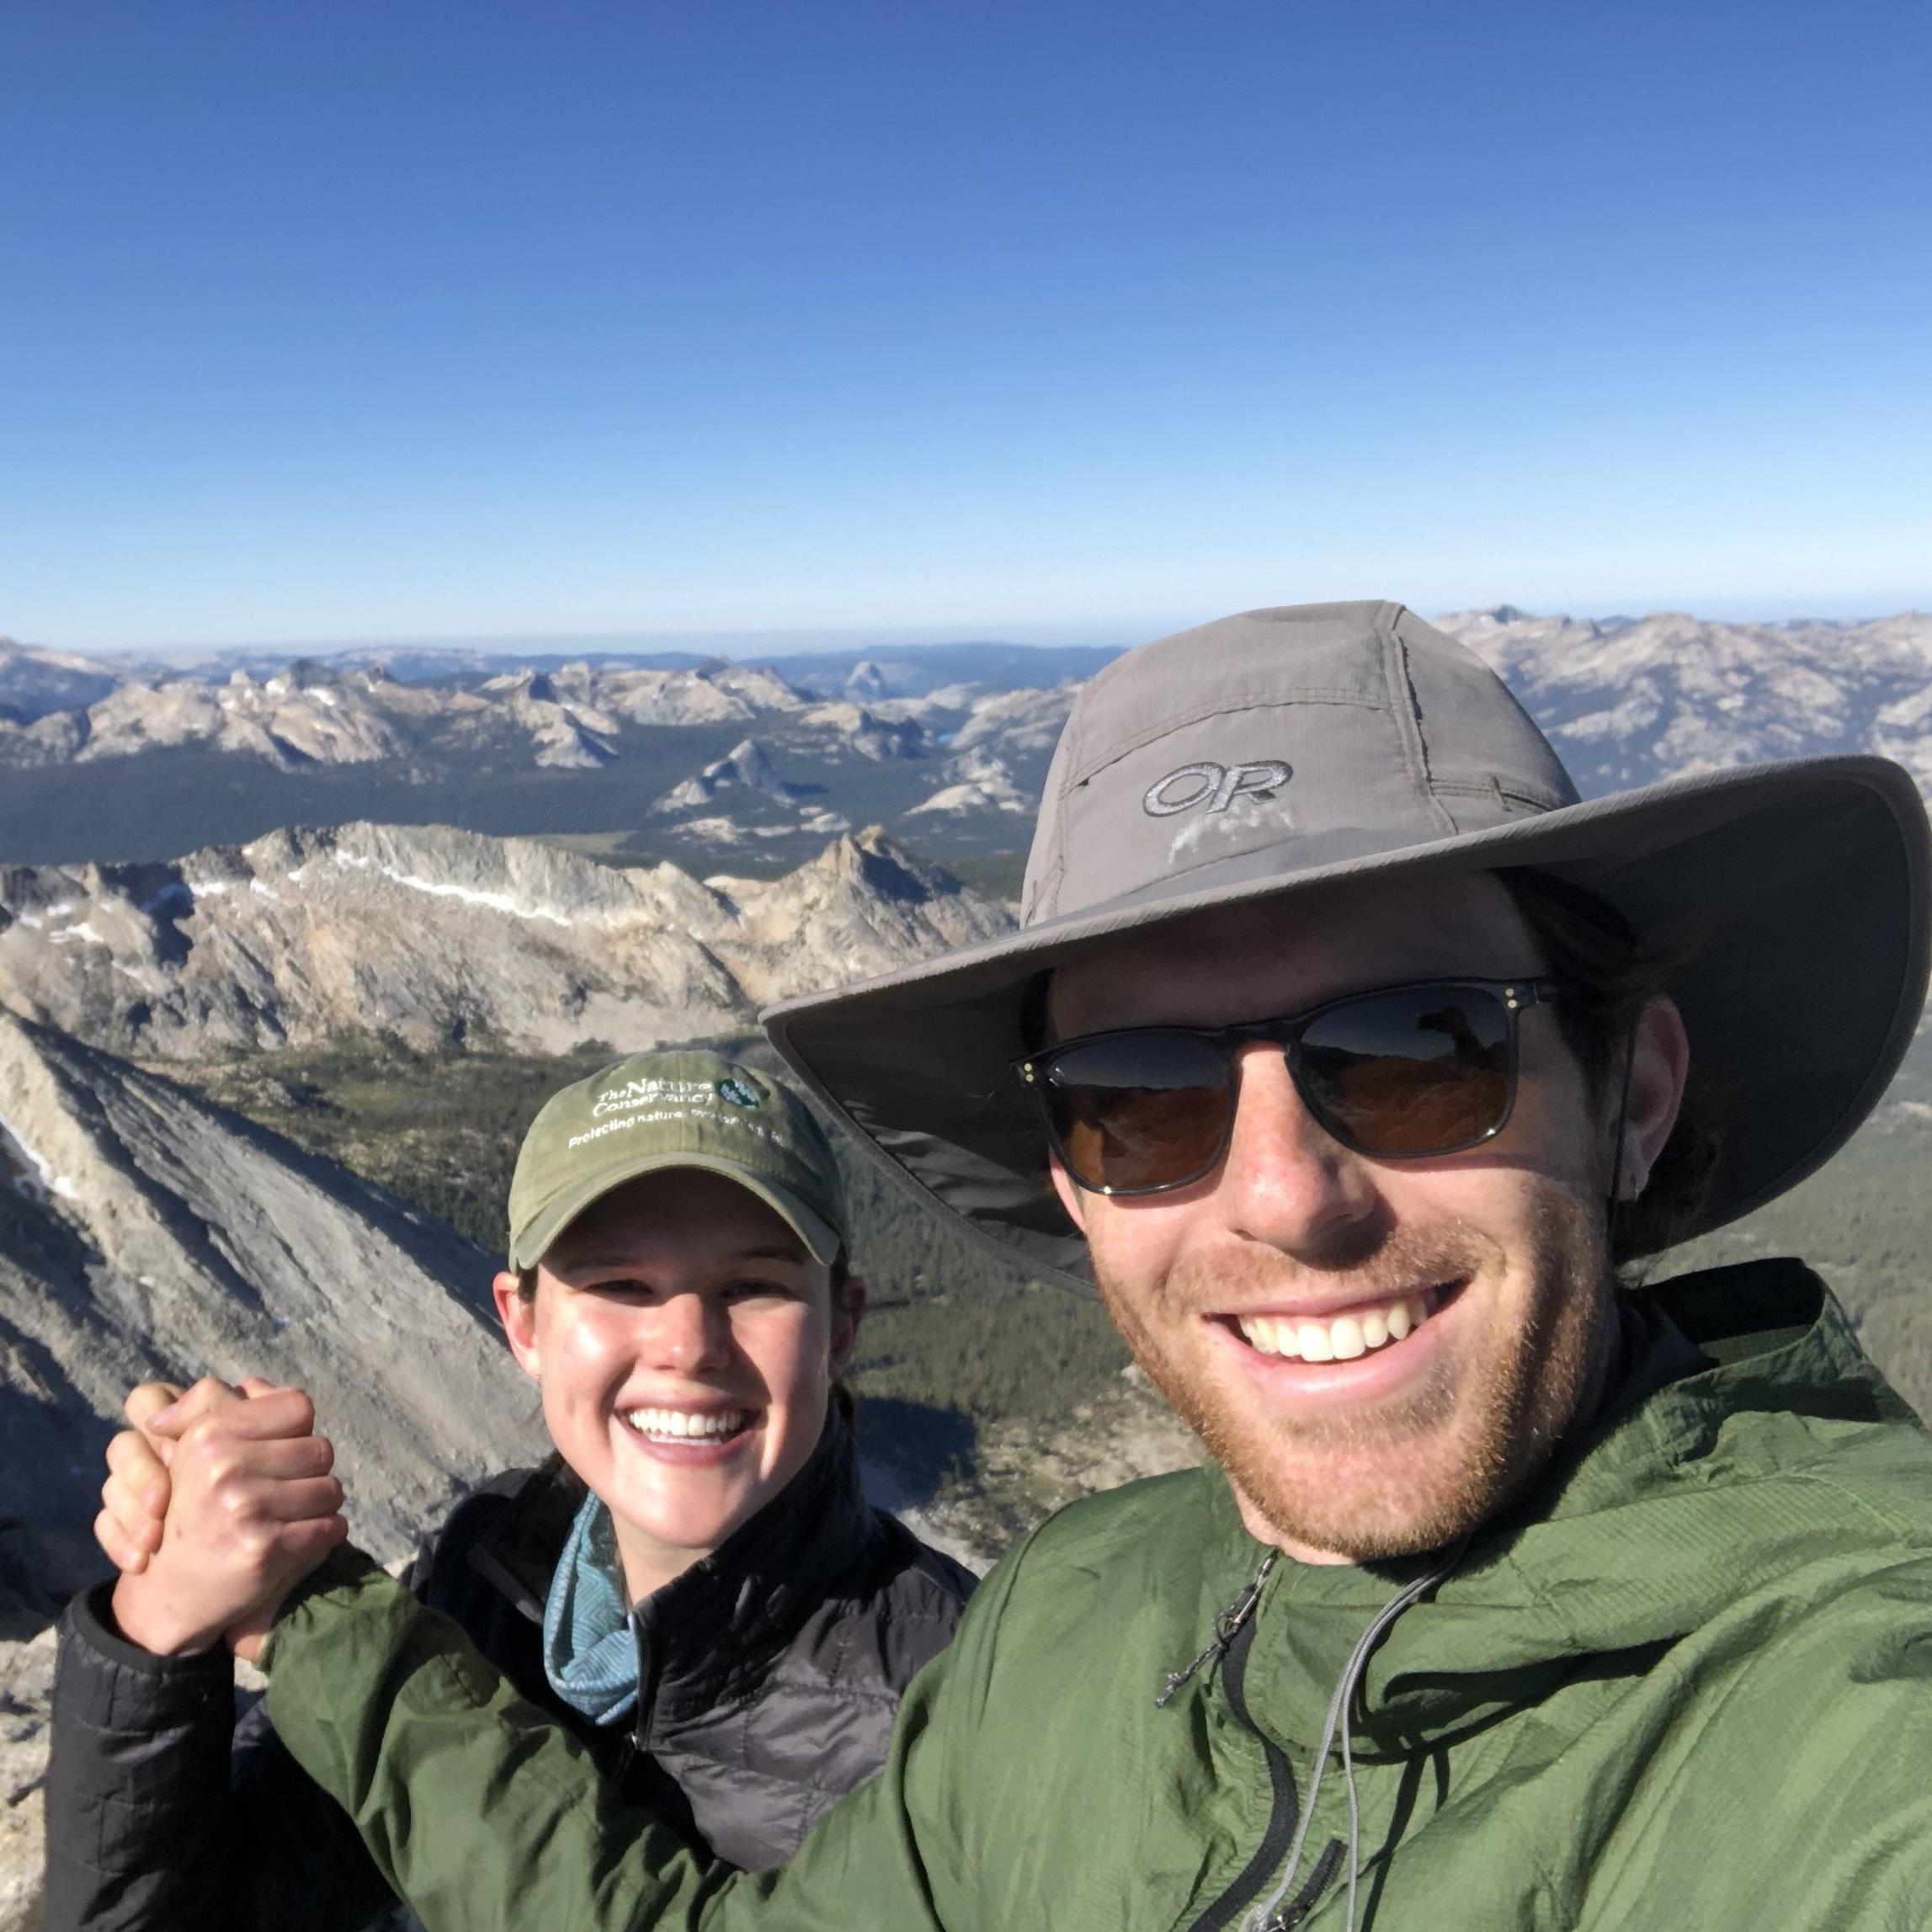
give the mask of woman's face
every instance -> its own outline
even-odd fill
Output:
[[[710,1551],[784,1488],[809,1459],[823,1427],[832,1379],[850,1351],[864,1291],[854,1282],[835,1310],[828,1267],[813,1260],[785,1220],[742,1186],[701,1169],[680,1168],[647,1174],[610,1191],[568,1226],[540,1260],[534,1301],[520,1301],[514,1275],[499,1274],[494,1292],[514,1354],[540,1387],[546,1424],[562,1456],[609,1509],[632,1598],[646,1595]]]

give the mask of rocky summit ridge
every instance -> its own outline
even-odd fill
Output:
[[[627,725],[679,726],[740,721],[802,709],[808,700],[774,673],[720,663],[684,670],[599,669],[578,663],[549,671],[514,666],[492,676],[441,684],[400,682],[379,666],[292,661],[263,673],[237,666],[221,680],[151,667],[136,669],[0,642],[0,766],[86,763],[184,747],[249,754],[284,769],[311,764],[366,764],[422,753],[455,756],[476,749],[522,747],[536,766],[596,766],[619,755],[615,740]]]
[[[323,1042],[343,1033],[392,1034],[418,1049],[484,1041],[546,1053],[599,1040],[624,1051],[748,1028],[758,1006],[790,994],[863,977],[1011,929],[1009,913],[907,852],[876,828],[834,839],[814,860],[775,880],[697,879],[670,862],[619,870],[534,839],[499,839],[453,828],[357,824],[278,832],[242,846],[211,848],[167,864],[0,867],[0,1007],[104,1048],[152,1060],[189,1059]]]

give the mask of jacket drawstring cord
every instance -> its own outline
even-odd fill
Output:
[[[1442,1563],[1397,1594],[1375,1617],[1358,1641],[1344,1669],[1328,1710],[1323,1737],[1315,1758],[1309,1787],[1283,1875],[1269,1896],[1248,1915],[1241,1932],[1266,1932],[1297,1876],[1328,1755],[1339,1727],[1349,1810],[1349,1876],[1346,1932],[1355,1932],[1360,1839],[1359,1806],[1352,1761],[1352,1700],[1374,1649],[1400,1616],[1455,1572],[1468,1544],[1466,1537],[1454,1546]]]
[[[1237,1601],[1216,1614],[1213,1640],[1181,1670],[1166,1673],[1165,1685],[1154,1699],[1156,1708],[1165,1708],[1178,1691],[1203,1669],[1223,1656],[1235,1637],[1253,1615],[1267,1578],[1278,1559],[1279,1552],[1270,1551],[1264,1559],[1253,1579]]]

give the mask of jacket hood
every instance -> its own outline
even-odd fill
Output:
[[[1676,1641],[1733,1610],[1775,1578],[1786,1603],[1804,1603],[1807,1568],[1828,1589],[1846,1554],[1895,1545],[1901,1559],[1932,1549],[1932,1441],[1862,1351],[1844,1312],[1814,1273],[1791,1260],[1706,1270],[1631,1296],[1622,1375],[1594,1424],[1560,1453],[1527,1497],[1475,1536],[1450,1579],[1402,1616],[1368,1663],[1355,1722],[1355,1751],[1363,1759],[1402,1755],[1474,1732],[1514,1711],[1543,1703],[1567,1680],[1646,1669]],[[1442,1560],[1439,1555],[1374,1567],[1277,1564],[1261,1602],[1248,1671],[1255,1703],[1288,1742],[1307,1748],[1320,1737],[1327,1701],[1364,1629],[1393,1595]],[[1215,1480],[1221,1524],[1244,1535],[1226,1481]]]

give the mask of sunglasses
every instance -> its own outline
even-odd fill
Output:
[[[1508,1122],[1516,1095],[1519,1013],[1560,996],[1560,985],[1551,978],[1433,980],[1381,988],[1330,1001],[1300,1014],[1218,1028],[1142,1027],[1075,1037],[1013,1064],[1041,1105],[1052,1150],[1081,1188],[1109,1195],[1145,1195],[1184,1188],[1209,1175],[1226,1157],[1237,1109],[1237,1050],[1259,1041],[1281,1046],[1296,1092],[1321,1127],[1344,1147],[1373,1158],[1418,1158],[1461,1152],[1493,1137]]]

